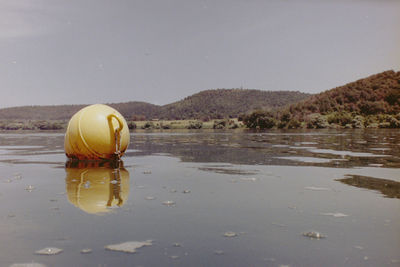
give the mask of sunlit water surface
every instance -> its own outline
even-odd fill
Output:
[[[63,149],[63,133],[0,133],[0,266],[9,266],[16,263],[40,263],[46,266],[321,266],[400,266],[400,130],[378,130],[314,131],[281,131],[259,132],[233,131],[153,132],[131,133],[131,143],[120,168],[106,165],[67,164]],[[105,250],[106,246],[128,241],[144,241],[151,242],[132,253]],[[38,255],[34,252],[47,247],[54,247],[64,250],[56,255]],[[309,238],[308,232],[320,233],[323,238]]]

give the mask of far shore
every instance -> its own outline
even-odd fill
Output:
[[[228,130],[233,129],[257,129],[260,127],[249,127],[243,121],[236,118],[230,118],[228,119],[214,119],[205,121],[193,119],[191,120],[150,120],[136,121],[128,120],[127,125],[131,131],[167,130],[182,130],[186,129],[190,130],[203,129],[224,129]],[[367,123],[368,119],[357,123],[352,122],[344,124],[340,121],[336,123],[332,123],[325,119],[323,123],[318,123],[315,125],[311,124],[313,123],[299,122],[293,128],[291,123],[287,123],[283,128],[281,123],[276,123],[271,127],[263,127],[270,129],[338,129],[369,128],[398,128],[398,125],[392,125],[391,120],[387,120],[387,117],[393,120],[391,116],[380,116],[386,120],[371,120],[371,122]],[[0,132],[8,132],[51,131],[66,131],[68,124],[68,120],[0,120]]]
[[[198,120],[158,120],[136,121],[126,121],[130,130],[155,130],[159,129],[166,130],[195,129],[229,129],[246,128],[242,121],[239,121],[236,117],[231,119],[224,119],[204,121]],[[0,120],[0,131],[38,131],[61,130],[66,130],[68,125],[68,121],[62,120]]]

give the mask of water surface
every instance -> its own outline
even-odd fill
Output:
[[[37,262],[49,266],[331,266],[400,266],[400,132],[396,130],[320,130],[307,131],[277,131],[259,132],[235,131],[131,132],[131,143],[120,167],[104,164],[67,164],[63,149],[63,133],[0,133],[0,251],[0,266],[9,266],[15,263]],[[105,246],[130,241],[150,241],[151,245],[138,248],[134,254],[107,250]],[[50,256],[36,255],[34,252],[47,247],[61,248],[63,252]],[[318,232],[327,238],[315,239],[302,235],[311,231]],[[91,249],[91,253],[80,253],[84,249]]]

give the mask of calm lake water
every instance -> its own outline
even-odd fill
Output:
[[[63,133],[0,133],[0,266],[9,266],[16,263],[40,263],[46,266],[322,266],[400,266],[400,130],[335,130],[313,131],[279,131],[257,132],[235,131],[224,132],[214,131],[131,133],[131,143],[120,167],[102,165],[68,164],[63,151]],[[105,246],[130,241],[141,241],[151,240],[134,254],[107,250]],[[64,250],[56,255],[38,255],[34,252],[47,247],[54,247]],[[311,238],[307,235],[316,236],[317,232],[325,238]],[[82,253],[82,249],[91,249],[91,253]]]

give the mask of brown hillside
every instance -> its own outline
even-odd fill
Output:
[[[364,78],[348,84],[312,96],[305,100],[295,104],[292,104],[289,108],[290,113],[297,117],[303,117],[308,114],[315,113],[326,114],[334,112],[340,112],[344,111],[364,115],[387,114],[396,114],[400,112],[400,72],[395,72],[390,70]]]
[[[69,120],[73,114],[79,110],[88,105],[53,105],[51,106],[30,106],[12,107],[8,108],[0,109],[0,119],[5,120]],[[151,116],[157,114],[159,106],[143,102],[129,102],[125,103],[120,103],[108,104],[115,108],[128,119],[133,119],[130,117],[134,114],[140,116]]]
[[[257,90],[233,89],[219,89],[203,91],[171,104],[160,106],[142,102],[113,103],[109,105],[115,108],[128,120],[170,119],[192,119],[236,117],[240,114],[250,112],[255,109],[261,108],[265,109],[283,106],[304,99],[310,95],[298,92],[280,91],[272,92]],[[5,108],[0,109],[0,120],[68,120],[71,116],[85,105],[61,105],[57,106],[29,106]]]
[[[310,95],[305,93],[289,91],[270,91],[235,89],[218,89],[216,90],[208,90],[195,94],[177,102],[163,106],[160,117],[164,119],[191,119],[195,118],[200,119],[206,119],[204,118],[214,119],[230,117],[237,117],[241,114],[257,109],[270,109],[284,106],[304,99]]]

